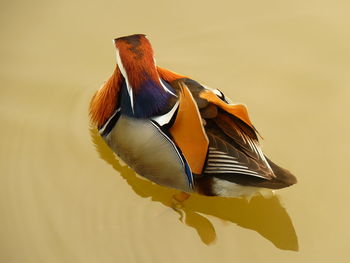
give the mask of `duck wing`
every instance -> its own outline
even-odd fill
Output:
[[[231,104],[224,94],[218,90],[213,90],[206,88],[199,83],[185,76],[161,68],[157,68],[160,76],[178,91],[183,82],[184,88],[189,90],[200,112],[200,115],[209,145],[206,158],[202,171],[202,176],[205,180],[209,177],[220,177],[233,182],[243,185],[256,186],[276,189],[285,187],[296,183],[296,178],[288,171],[275,164],[264,155],[258,140],[257,131],[250,120],[247,109],[243,104]],[[204,150],[199,153],[199,159],[194,158],[193,162],[203,160]],[[195,147],[199,144],[189,140],[188,148]],[[187,130],[187,136],[193,135],[193,130]]]
[[[259,144],[257,135],[254,129],[243,120],[217,106],[217,114],[214,118],[206,119],[207,124],[206,130],[210,143],[207,166],[203,173],[209,174],[230,172],[248,175],[270,180],[276,177],[268,162],[265,157]],[[230,105],[229,109],[234,109],[236,105]],[[245,115],[245,119],[249,120],[248,115]],[[241,108],[245,106],[241,105],[237,106]],[[231,162],[228,164],[227,159]],[[206,108],[202,110],[205,112]],[[226,164],[224,167],[221,165]]]
[[[243,185],[255,186],[271,188],[281,188],[295,183],[296,179],[291,173],[275,164],[265,156],[259,143],[257,131],[250,120],[246,107],[241,104],[231,104],[222,92],[205,88],[197,82],[189,79],[184,79],[183,81],[191,92],[196,102],[205,125],[204,127],[209,141],[209,145],[207,159],[202,173],[203,177],[210,176],[220,177],[233,182]]]

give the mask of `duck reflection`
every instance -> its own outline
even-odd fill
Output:
[[[211,215],[226,221],[230,221],[244,228],[253,230],[272,242],[278,249],[298,251],[298,239],[292,222],[287,212],[276,196],[267,199],[261,196],[253,197],[249,202],[245,199],[201,196],[194,194],[185,202],[183,210],[185,214],[185,223],[196,230],[203,243],[210,245],[216,240],[216,232],[212,223],[205,217],[201,214]],[[179,191],[172,189],[160,186],[138,177],[132,169],[127,166],[122,166],[118,160],[102,139],[96,129],[91,128],[90,132],[92,140],[101,158],[114,167],[128,183],[137,194],[142,197],[150,197],[154,201],[160,202],[166,206],[172,207],[172,196]]]

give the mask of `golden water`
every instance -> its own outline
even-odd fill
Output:
[[[130,262],[240,262],[347,262],[350,240],[349,165],[350,35],[349,1],[277,1],[142,1],[14,1],[1,2],[0,118],[1,124],[0,173],[0,263],[73,262],[95,263]],[[150,183],[135,176],[134,172],[116,160],[94,130],[89,129],[87,110],[90,97],[113,70],[115,63],[113,37],[145,32],[153,43],[159,65],[190,76],[206,85],[220,89],[234,101],[246,103],[255,124],[264,138],[264,150],[271,158],[297,175],[299,183],[268,199],[256,197],[252,201],[194,196],[185,202],[185,221],[181,222],[177,213],[169,207],[173,191]]]

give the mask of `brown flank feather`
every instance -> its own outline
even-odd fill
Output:
[[[117,65],[113,74],[101,88],[101,89],[96,92],[91,101],[90,105],[89,112],[91,123],[95,125],[100,129],[103,125],[113,113],[117,106],[117,101],[120,88],[122,80],[122,75]]]

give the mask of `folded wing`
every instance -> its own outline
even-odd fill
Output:
[[[220,91],[208,89],[193,80],[185,79],[184,82],[191,92],[195,100],[200,111],[206,133],[209,140],[209,146],[206,164],[203,170],[203,176],[209,175],[219,177],[225,177],[225,179],[246,185],[259,186],[273,188],[279,188],[288,186],[296,182],[295,177],[288,171],[278,166],[269,160],[263,153],[258,139],[257,132],[248,115],[247,108],[241,104],[230,104]]]

